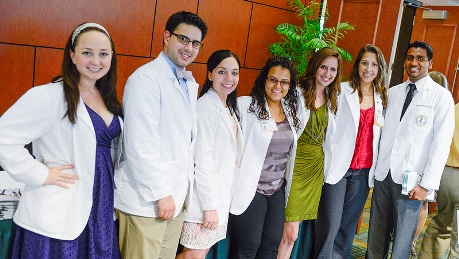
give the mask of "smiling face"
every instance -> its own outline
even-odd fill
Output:
[[[428,69],[432,69],[432,61],[428,61],[427,55],[427,51],[423,48],[415,48],[413,47],[408,50],[405,60],[404,65],[405,70],[409,77],[410,81],[414,83],[428,75]]]
[[[239,81],[239,66],[235,58],[229,57],[221,61],[212,71],[213,72],[208,72],[208,77],[211,82],[212,80],[212,87],[217,93],[222,101],[222,102],[226,107],[226,100],[228,95],[235,90]]]
[[[192,63],[195,59],[199,53],[199,49],[193,48],[191,43],[185,45],[181,43],[177,40],[177,36],[172,34],[166,30],[164,33],[164,45],[163,52],[168,56],[171,61],[179,67],[185,67]],[[173,33],[178,35],[182,35],[186,37],[192,41],[201,41],[202,37],[202,32],[198,27],[182,23],[177,26],[177,27]]]
[[[365,52],[362,57],[362,58],[359,63],[358,69],[360,80],[361,85],[372,84],[377,75],[378,75],[379,67],[376,54],[371,52]]]
[[[335,56],[330,56],[322,61],[316,72],[315,77],[316,88],[317,87],[322,87],[324,88],[333,82],[336,77],[338,68],[338,60]]]
[[[84,32],[79,35],[75,46],[75,53],[70,49],[70,56],[77,69],[80,74],[80,83],[87,84],[95,84],[96,81],[107,74],[111,66],[111,62],[113,55],[110,41],[107,35],[101,31],[91,30],[90,31]]]
[[[268,103],[278,103],[287,95],[290,85],[291,76],[290,71],[286,68],[279,66],[273,66],[269,71],[267,76],[267,80],[265,82],[265,88],[266,98]],[[270,82],[276,80],[276,83]]]

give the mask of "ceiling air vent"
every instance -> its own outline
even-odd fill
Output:
[[[447,11],[445,10],[424,10],[423,13],[422,18],[425,19],[433,19],[442,20],[446,20],[447,16]]]

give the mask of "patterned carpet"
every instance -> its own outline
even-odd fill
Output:
[[[371,194],[371,190],[364,209],[363,216],[360,231],[359,233],[355,235],[352,251],[352,258],[357,259],[364,259],[367,246],[368,229],[369,223],[370,210],[371,198],[372,192]],[[430,222],[431,218],[436,214],[429,214],[423,229],[420,234],[416,244],[416,251],[419,251],[422,242],[422,238],[424,234],[425,230]],[[447,259],[447,253],[441,258],[443,259]],[[416,255],[415,257],[410,258],[415,259],[418,257]]]

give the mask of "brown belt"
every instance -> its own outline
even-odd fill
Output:
[[[459,170],[459,167],[451,166],[447,165],[445,166],[453,169]]]

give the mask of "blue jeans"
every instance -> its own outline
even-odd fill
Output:
[[[369,191],[368,180],[370,168],[364,168],[359,170],[355,170],[349,169],[342,179],[335,184],[324,184],[320,201],[319,206],[318,218],[315,222],[315,229],[314,258],[324,258],[328,259],[333,258],[351,258],[352,246],[356,228],[367,198]]]
[[[391,258],[409,258],[411,253],[412,241],[417,227],[419,214],[421,206],[421,201],[415,200],[410,200],[407,195],[401,195],[402,185],[395,183],[392,179],[390,171],[383,181],[375,180],[375,184],[372,197],[370,216],[370,220],[367,251],[366,258],[373,259],[388,258],[389,246],[393,235],[393,242]]]

